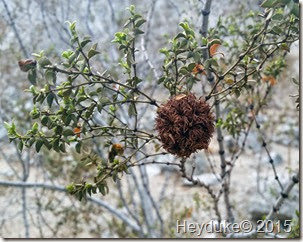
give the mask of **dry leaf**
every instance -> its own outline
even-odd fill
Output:
[[[112,150],[116,151],[114,152],[118,154],[121,155],[122,155],[124,151],[124,149],[122,145],[120,144],[116,144],[118,143],[114,144],[113,143]]]
[[[230,78],[228,78],[224,80],[226,84],[231,85],[234,83],[234,80]]]
[[[263,81],[271,83],[269,84],[272,85],[272,86],[276,84],[277,82],[277,80],[272,76],[266,76],[262,78]]]
[[[216,53],[218,48],[220,45],[221,44],[213,44],[210,48],[210,56],[212,56]]]
[[[73,129],[74,134],[75,134],[79,137],[80,137],[81,129],[80,127],[77,127]]]
[[[35,67],[36,65],[36,61],[31,59],[27,59],[25,60],[19,60],[18,62],[19,68],[20,66],[21,71],[26,72]]]
[[[202,64],[196,64],[192,71],[192,73],[196,75],[201,73],[205,75],[206,75],[204,67]]]

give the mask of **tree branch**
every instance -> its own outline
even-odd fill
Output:
[[[140,232],[141,230],[139,226],[137,225],[127,217],[127,215],[117,211],[118,210],[105,202],[99,199],[92,197],[87,197],[87,200],[105,209],[113,215],[120,219],[121,220],[136,232]],[[67,190],[62,186],[43,183],[28,182],[24,182],[4,181],[0,181],[0,186],[14,187],[21,188],[42,188],[51,190],[56,191],[63,192],[67,193]]]
[[[281,193],[277,200],[275,202],[272,209],[268,214],[265,220],[266,221],[273,220],[275,216],[281,207],[283,202],[288,196],[290,192],[293,188],[295,185],[295,184],[299,182],[299,171],[294,175],[293,175],[283,191]],[[260,229],[259,226],[251,232],[249,233],[232,233],[227,235],[226,237],[229,238],[248,238],[257,237],[257,231]],[[265,235],[267,234],[266,232]]]

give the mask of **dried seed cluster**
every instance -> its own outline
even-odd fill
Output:
[[[210,106],[204,100],[196,98],[196,96],[192,93],[187,94],[182,94],[174,97],[160,107],[157,112],[156,123],[156,128],[159,133],[160,139],[163,145],[163,148],[170,153],[184,158],[188,157],[193,153],[199,150],[208,148],[209,143],[214,131],[214,117],[210,110]]]

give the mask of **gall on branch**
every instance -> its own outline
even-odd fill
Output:
[[[199,150],[207,149],[214,131],[214,116],[210,109],[209,104],[201,98],[197,98],[192,92],[188,94],[181,94],[173,97],[159,108],[157,111],[156,124],[156,129],[158,132],[164,149],[170,153],[186,159],[187,157]]]

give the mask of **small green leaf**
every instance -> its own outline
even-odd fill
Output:
[[[47,97],[47,102],[50,108],[51,108],[55,95],[53,92],[50,92]]]
[[[46,138],[42,138],[43,141],[45,146],[49,149],[47,150],[51,150],[52,146],[52,145]]]
[[[197,52],[195,52],[193,56],[193,57],[195,61],[196,63],[197,61],[197,63],[201,61],[201,55]]]
[[[218,39],[214,39],[209,42],[209,46],[212,46],[213,44],[217,44],[221,45],[223,43]]]
[[[11,125],[9,123],[5,122],[4,121],[4,126],[8,131],[11,127]]]
[[[241,94],[240,90],[236,89],[235,88],[234,92],[237,98],[239,98]]]
[[[278,13],[274,15],[273,15],[271,19],[276,21],[280,21],[283,20],[284,16],[282,15],[284,14]]]
[[[23,149],[23,147],[24,145],[22,140],[21,140],[18,145],[18,148],[21,153]]]
[[[90,49],[88,53],[88,57],[89,59],[98,54],[100,54],[100,52],[93,49]]]
[[[68,136],[73,136],[74,134],[73,130],[69,129],[67,129],[63,131],[63,135],[67,137]]]
[[[73,184],[69,184],[65,187],[67,191],[71,194],[73,194],[75,190],[75,185]]]
[[[44,126],[47,126],[49,120],[48,116],[44,115],[46,116],[42,116],[41,120],[41,124]]]
[[[64,154],[66,152],[65,143],[66,142],[62,142],[59,147],[60,151],[62,151]]]
[[[36,145],[35,143],[35,147],[37,154],[39,152],[44,143],[43,140],[39,140],[41,139],[37,140]]]
[[[294,83],[296,84],[299,85],[299,82],[296,78],[292,77],[293,84]]]
[[[128,10],[133,13],[135,10],[135,6],[134,5],[130,5],[130,7],[126,9],[130,9]]]
[[[77,153],[81,153],[82,142],[81,141],[77,143],[75,147]]]
[[[35,142],[36,141],[35,138],[30,138],[32,139],[28,140],[28,147],[31,147]]]
[[[264,0],[261,5],[261,7],[266,8],[270,8],[274,7],[277,2],[277,0]]]
[[[63,92],[63,96],[66,98],[68,98],[72,92],[72,89],[67,89]]]
[[[131,103],[128,110],[128,115],[131,117],[137,114],[136,109],[136,107],[134,103]]]
[[[291,1],[285,6],[284,11],[284,17],[288,16],[293,10],[293,9],[295,5],[294,1]]]
[[[40,60],[39,58],[38,64],[43,68],[46,66],[51,65],[51,62],[50,61],[47,57],[43,56]]]
[[[37,84],[36,79],[37,79],[36,70],[34,69],[30,69],[28,73],[28,79],[32,85],[36,85]]]
[[[69,50],[62,52],[61,56],[66,59],[70,59],[69,58],[73,53],[73,51]]]
[[[69,57],[68,62],[70,64],[72,64],[75,59],[77,58],[78,54],[79,53],[74,52],[76,53],[74,53]]]
[[[294,14],[298,19],[300,17],[300,13],[299,4],[294,4],[293,9],[292,7],[291,13]]]
[[[57,138],[53,140],[52,146],[55,151],[60,152],[59,145],[60,140],[61,139]]]
[[[35,122],[32,127],[32,132],[35,133],[37,132],[39,127],[37,122]]]
[[[91,39],[87,39],[83,40],[80,44],[81,48],[84,48],[90,41],[91,43]]]
[[[144,19],[140,19],[140,21],[139,19],[135,25],[136,28],[139,28],[142,24],[146,22],[146,20]]]
[[[45,78],[48,83],[48,84],[53,85],[56,83],[56,73],[52,70],[49,69],[45,71]]]
[[[165,82],[163,81],[167,78],[164,76],[160,78],[159,78],[157,82],[159,84],[161,84],[163,82]]]
[[[134,34],[137,35],[144,34],[144,31],[143,31],[139,29],[135,29]]]
[[[185,34],[183,33],[178,33],[175,37],[175,39],[182,38],[186,38]]]
[[[188,66],[188,71],[191,72],[192,72],[192,71],[196,65],[196,63],[190,63]]]
[[[179,71],[181,74],[186,75],[188,74],[188,69],[184,66],[182,66]]]
[[[195,79],[192,77],[190,77],[187,81],[187,87],[190,91],[191,90],[195,82]]]
[[[100,184],[98,187],[99,190],[102,195],[105,196],[106,194],[105,188],[103,184]]]
[[[268,32],[275,35],[278,35],[282,33],[283,32],[281,28],[277,26],[273,26],[273,28]]]

